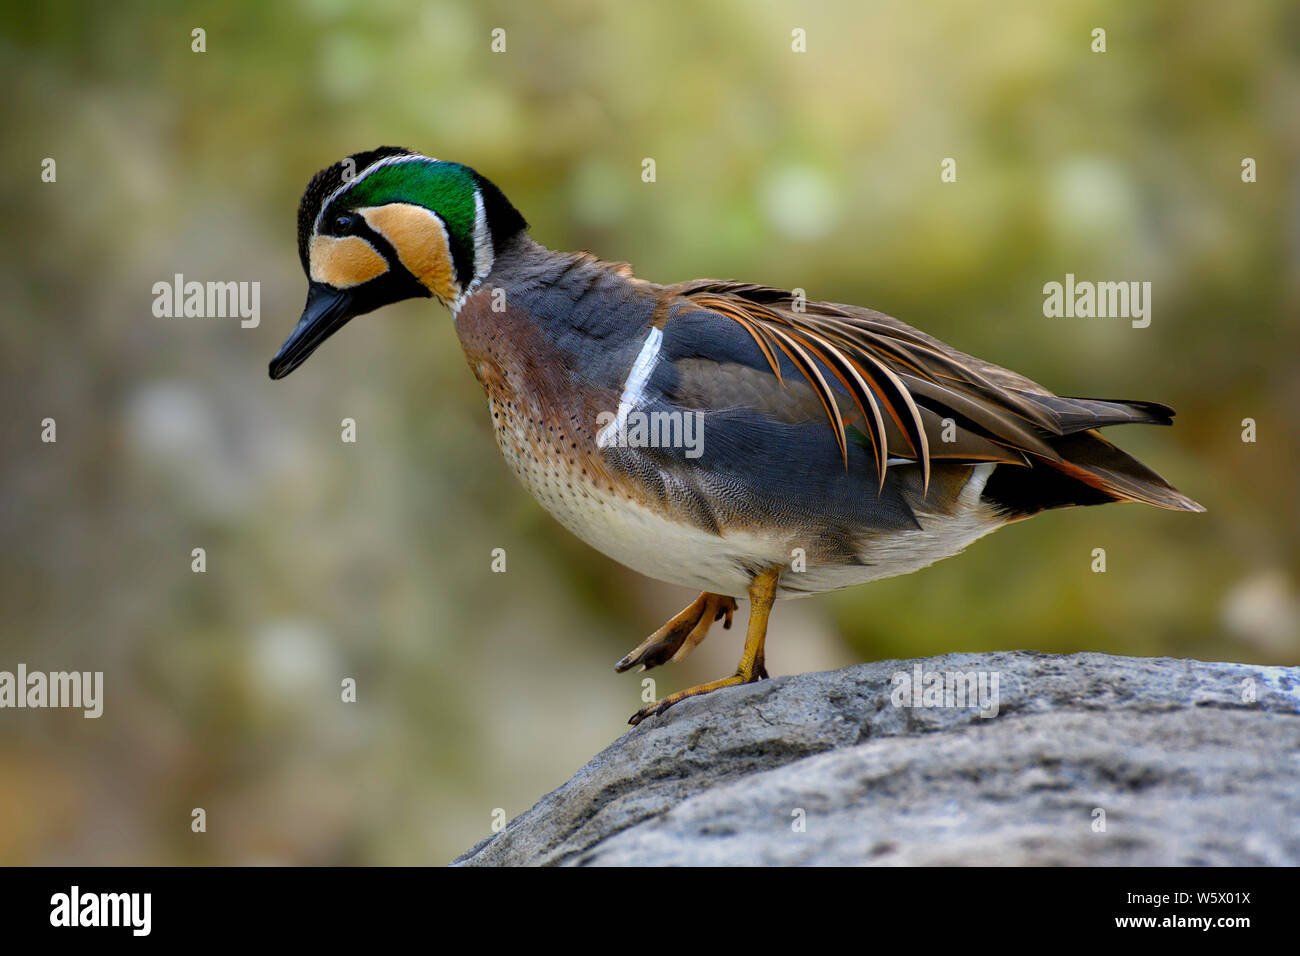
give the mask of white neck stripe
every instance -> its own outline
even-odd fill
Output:
[[[492,269],[495,259],[493,242],[481,190],[476,187],[474,195],[476,211],[474,235],[474,271],[472,280],[449,307],[454,317],[458,313],[465,301],[477,291]]]

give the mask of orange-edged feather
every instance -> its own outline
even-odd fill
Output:
[[[757,345],[779,383],[784,386],[778,353],[786,355],[817,396],[847,467],[846,424],[837,396],[822,369],[833,374],[861,416],[883,487],[893,439],[901,457],[913,459],[922,469],[924,486],[928,491],[932,458],[957,461],[993,460],[1029,470],[1044,465],[1106,495],[1184,510],[1201,510],[1199,505],[1177,492],[1155,473],[1100,438],[1092,428],[1125,422],[1170,423],[1173,410],[1157,403],[1063,398],[1017,373],[959,351],[885,314],[838,303],[797,300],[790,292],[769,287],[718,280],[696,280],[668,288],[670,302],[711,311],[742,326]],[[931,445],[929,433],[948,427],[949,421],[958,428],[958,440]]]

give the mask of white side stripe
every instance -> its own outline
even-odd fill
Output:
[[[628,413],[643,403],[645,386],[657,362],[663,335],[659,328],[653,326],[631,369],[621,396],[616,419],[601,429],[597,436],[597,447],[607,447],[617,442],[617,437],[625,431]]]

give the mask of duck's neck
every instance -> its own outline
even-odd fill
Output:
[[[522,232],[502,247],[493,267],[473,297],[475,308],[486,307],[490,313],[500,314],[508,309],[518,314],[563,351],[607,353],[620,350],[623,345],[643,339],[658,302],[658,286],[632,278],[625,267],[603,262],[586,253],[559,253],[546,248]]]

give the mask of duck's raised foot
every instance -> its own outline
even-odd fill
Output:
[[[724,628],[730,628],[737,604],[733,597],[704,592],[694,601],[648,637],[636,648],[615,665],[615,671],[621,673],[639,665],[644,670],[672,661],[681,661],[706,637],[713,622],[725,616]]]

